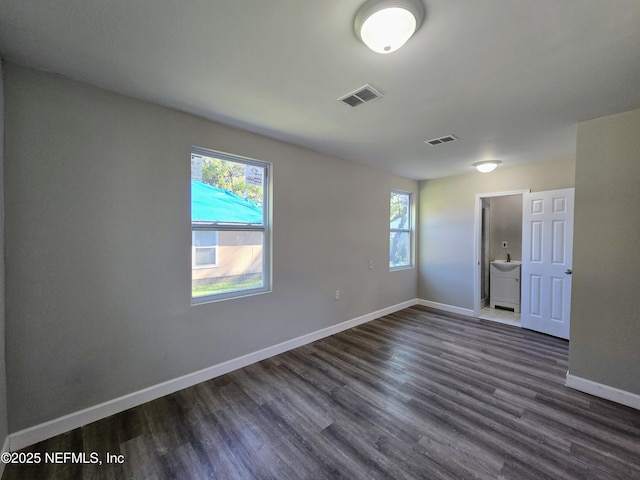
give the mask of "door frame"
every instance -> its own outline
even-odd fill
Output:
[[[519,195],[523,195],[532,191],[529,189],[505,191],[500,192],[480,193],[475,195],[475,214],[474,227],[475,231],[474,248],[474,315],[479,318],[481,308],[481,277],[482,273],[481,268],[481,264],[482,228],[482,199],[485,198],[506,196]]]

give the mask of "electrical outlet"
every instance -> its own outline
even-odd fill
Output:
[[[373,260],[370,260],[369,265],[369,269],[372,270],[374,265],[374,264]]]
[[[505,241],[503,241],[502,244],[502,248],[508,248],[508,243]]]
[[[337,290],[335,292],[335,297],[334,297],[336,301],[340,299],[340,292],[341,291]]]

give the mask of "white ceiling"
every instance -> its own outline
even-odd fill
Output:
[[[375,54],[358,41],[353,30],[353,19],[363,0],[0,0],[0,55],[7,60],[58,73],[122,93],[416,179],[426,179],[473,171],[472,162],[497,158],[506,166],[574,156],[577,122],[640,107],[640,0],[424,0],[427,15],[421,28],[403,48],[389,55]],[[353,110],[336,100],[366,84],[374,86],[385,96]],[[431,148],[423,141],[452,133],[460,140]]]

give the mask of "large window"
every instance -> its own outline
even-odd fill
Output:
[[[269,164],[258,161],[198,148],[192,147],[191,164],[192,284],[192,303],[201,303],[270,291],[269,261],[269,227],[268,190]]]
[[[407,268],[412,266],[412,249],[411,245],[412,227],[412,194],[407,192],[397,191],[392,191],[390,198],[390,247],[389,264],[391,270],[396,269]]]

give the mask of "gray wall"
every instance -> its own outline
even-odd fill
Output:
[[[7,314],[6,318],[9,431],[13,432],[383,308],[416,298],[417,269],[388,272],[389,191],[394,188],[417,193],[418,182],[392,175],[95,88],[69,79],[8,64],[6,68],[6,153],[5,157]],[[273,293],[197,306],[190,306],[190,149],[191,144],[273,162]],[[332,299],[339,288],[341,300]]]
[[[490,256],[491,260],[505,260],[508,252],[511,256],[512,260],[522,260],[522,195],[509,195],[490,198]],[[507,241],[508,248],[502,248],[502,241]]]
[[[575,225],[572,300],[572,315],[569,370],[571,374],[640,395],[640,316],[638,304],[640,285],[640,109],[581,123],[578,130],[576,172]]]
[[[474,306],[475,195],[478,194],[528,189],[537,191],[574,187],[575,162],[572,158],[508,168],[500,167],[490,174],[473,173],[420,182],[419,233],[419,263],[418,298],[451,306],[473,310]]]
[[[5,233],[4,190],[4,84],[3,65],[0,59],[0,448],[1,448],[8,434],[7,413],[7,399],[6,382],[5,359],[5,257],[4,253]],[[0,475],[4,466],[0,465]]]

